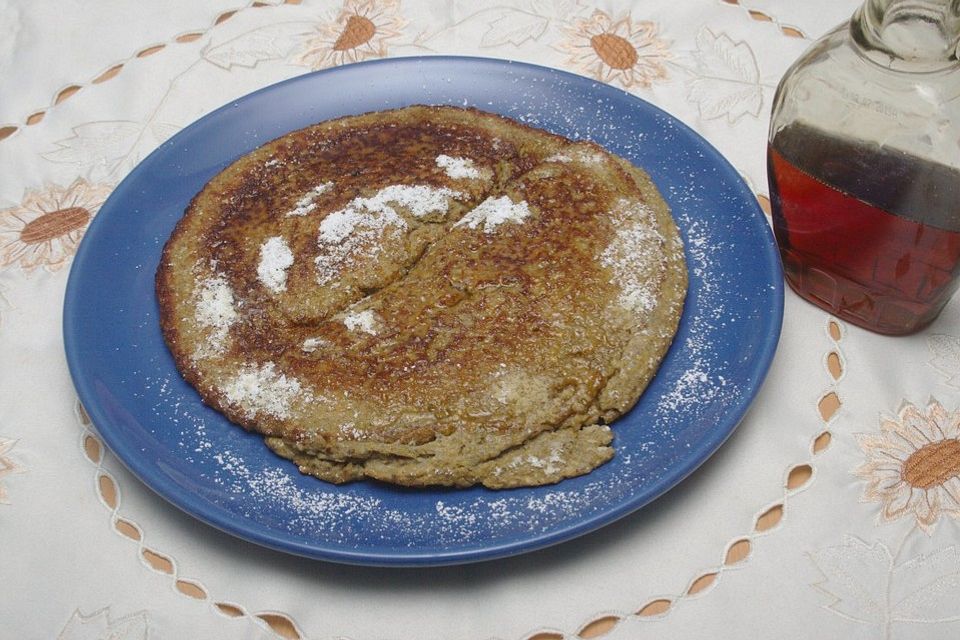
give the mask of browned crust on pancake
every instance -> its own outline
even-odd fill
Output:
[[[194,196],[164,247],[155,280],[155,286],[160,309],[160,325],[165,340],[184,379],[198,389],[204,401],[234,422],[249,430],[257,426],[248,418],[224,401],[218,390],[200,375],[182,344],[180,325],[175,321],[174,272],[163,265],[171,264],[171,251],[185,242],[187,235],[196,227],[199,202],[220,197],[243,201],[257,199],[271,186],[258,183],[255,169],[275,156],[283,161],[302,161],[310,144],[342,129],[356,130],[365,127],[383,127],[385,114],[401,114],[401,118],[391,118],[390,122],[404,124],[412,137],[418,134],[417,119],[429,122],[442,121],[452,127],[475,127],[482,125],[487,135],[501,128],[504,136],[515,136],[518,131],[536,132],[537,139],[532,146],[542,146],[553,152],[567,142],[562,137],[528,127],[503,117],[470,108],[456,108],[418,105],[393,112],[373,112],[330,120],[292,132],[237,159]],[[541,149],[532,150],[516,149],[516,155],[521,161],[516,170],[523,171],[542,159],[546,152]],[[228,184],[222,188],[217,180],[226,173],[253,174],[253,179],[245,181],[238,186]],[[343,167],[347,171],[368,171],[370,163],[377,167],[377,160],[384,160],[381,156],[372,161],[355,158],[347,158],[353,166]],[[468,147],[470,157],[476,157],[483,146],[479,144]],[[340,196],[339,204],[346,203],[355,193],[349,192]],[[338,159],[344,162],[345,152]],[[302,185],[296,192],[306,189]]]
[[[561,138],[479,111],[416,106],[400,112],[375,113],[323,123],[277,140],[236,161],[221,176],[246,176],[238,187],[216,177],[193,201],[165,247],[156,281],[164,336],[185,379],[197,388],[204,400],[239,425],[263,433],[276,453],[293,459],[303,471],[336,483],[366,476],[416,486],[435,484],[462,486],[479,483],[495,488],[552,482],[588,471],[611,457],[609,429],[590,425],[611,421],[632,407],[653,375],[676,330],[686,286],[686,273],[678,234],[664,203],[644,173],[584,142],[575,148],[604,154],[603,172],[579,164],[541,163],[570,144]],[[488,236],[450,228],[459,215],[414,228],[424,247],[403,247],[398,273],[404,285],[426,293],[427,300],[446,306],[467,305],[472,317],[483,317],[483,308],[469,308],[476,291],[510,326],[497,334],[497,343],[483,343],[483,336],[456,325],[456,313],[418,321],[432,311],[401,291],[397,279],[371,289],[388,308],[376,310],[409,335],[345,337],[342,325],[321,312],[315,313],[263,300],[262,293],[244,291],[264,316],[295,313],[297,322],[337,344],[340,359],[297,359],[289,356],[290,341],[278,345],[264,329],[269,321],[241,328],[244,350],[282,360],[282,370],[330,389],[334,380],[347,389],[362,389],[380,403],[396,400],[423,411],[420,391],[443,389],[450,400],[463,381],[454,370],[427,366],[455,353],[450,363],[490,363],[501,351],[567,371],[568,384],[550,377],[552,388],[540,398],[536,380],[520,376],[518,384],[531,386],[527,405],[520,400],[515,412],[479,421],[465,421],[461,408],[431,408],[423,420],[400,416],[399,421],[355,438],[265,415],[252,415],[229,401],[217,384],[231,372],[205,363],[201,371],[189,353],[197,338],[177,315],[187,308],[182,291],[193,274],[184,274],[182,265],[202,262],[196,251],[183,254],[204,215],[203,207],[217,199],[239,204],[221,216],[240,230],[256,215],[258,198],[269,199],[274,186],[258,170],[274,156],[302,159],[310,154],[309,145],[325,142],[342,130],[382,127],[391,120],[416,132],[440,121],[454,128],[500,132],[511,151],[495,159],[480,137],[462,155],[500,163],[494,170],[496,182],[470,194],[473,205],[490,192],[501,193],[509,176],[525,175],[523,199],[529,199],[537,215],[512,229],[516,241],[490,253]],[[600,366],[585,356],[559,362],[538,360],[536,349],[544,336],[562,341],[570,336],[549,326],[539,308],[532,312],[521,304],[539,278],[566,274],[556,282],[576,294],[579,283],[569,270],[594,261],[599,247],[611,241],[608,231],[597,236],[592,216],[578,222],[578,205],[570,206],[570,198],[612,197],[621,191],[639,198],[650,208],[667,257],[658,287],[666,291],[644,327],[630,326],[630,314],[610,320],[622,336],[617,362]],[[542,467],[507,464],[539,450],[552,437],[556,446],[581,451],[545,473]],[[231,283],[249,281],[250,272],[231,271],[230,251],[211,249]],[[346,190],[325,205],[328,211],[342,206],[359,192]],[[224,222],[214,243],[230,244],[231,227]],[[610,291],[589,310],[609,314]],[[484,259],[465,263],[458,251],[478,252]],[[550,297],[550,303],[584,312],[583,305],[566,305],[563,298]],[[404,177],[409,185],[435,177],[413,173]],[[476,394],[479,382],[473,377],[462,391]],[[312,184],[304,181],[289,190],[302,194]],[[350,172],[351,163],[340,158],[336,170]],[[454,335],[446,344],[438,332],[445,327]],[[553,232],[552,244],[535,234]],[[592,273],[594,288],[607,286]],[[514,318],[511,308],[528,315]],[[421,222],[406,218],[412,228]],[[345,304],[361,299],[354,294]],[[505,272],[512,280],[497,279]]]

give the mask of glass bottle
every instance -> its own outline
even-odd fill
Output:
[[[768,141],[768,168],[774,228],[788,283],[802,297],[851,322],[880,333],[898,335],[914,332],[933,322],[958,286],[960,259],[960,0],[866,0],[849,21],[820,39],[787,71],[775,95]]]

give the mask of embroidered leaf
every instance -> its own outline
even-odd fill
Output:
[[[688,100],[697,104],[702,118],[710,120],[727,116],[728,121],[733,122],[746,114],[757,116],[762,108],[762,91],[760,87],[744,87],[728,86],[722,91],[717,91],[715,80],[699,79],[693,81],[690,85],[688,93]]]
[[[56,640],[148,640],[148,620],[146,611],[140,611],[115,620],[111,620],[109,606],[86,616],[76,609]]]
[[[517,10],[510,10],[489,23],[489,27],[481,39],[481,45],[486,47],[501,46],[508,43],[518,46],[529,40],[537,40],[545,31],[549,23],[549,19],[540,15]]]
[[[892,569],[892,557],[887,547],[878,541],[872,547],[855,537],[847,535],[839,546],[825,548],[810,554],[811,559],[825,579],[811,586],[834,598],[827,608],[842,616],[859,622],[878,623],[884,619],[886,614],[886,591]]]
[[[201,54],[204,59],[224,69],[228,70],[235,66],[252,68],[262,61],[284,59],[299,42],[294,36],[310,32],[311,23],[299,21],[271,25],[252,30],[218,44],[211,43],[204,48]]]
[[[551,16],[562,20],[566,20],[576,13],[580,11],[581,7],[578,8],[576,0],[534,0],[531,4],[533,12],[545,16]]]
[[[717,35],[704,26],[699,32],[696,39],[697,49],[694,55],[697,65],[695,73],[699,77],[690,83],[687,100],[697,104],[703,119],[713,119],[725,116],[731,124],[746,114],[759,116],[763,102],[763,92],[759,80],[759,67],[750,46],[745,41],[735,42],[724,33]]]
[[[892,584],[896,589],[897,594],[904,594],[898,602],[892,606],[891,619],[908,622],[944,622],[960,620],[960,554],[956,547],[949,547],[930,554],[921,555],[896,568]]]
[[[934,357],[930,362],[931,366],[948,376],[946,384],[960,388],[960,338],[943,334],[935,334],[928,337],[928,346]]]
[[[702,27],[698,33],[696,39],[697,49],[696,58],[702,66],[703,75],[734,82],[758,83],[759,77],[759,69],[752,50],[745,41],[735,42],[725,33],[715,34],[707,27]]]
[[[157,122],[152,124],[150,128],[153,138],[158,145],[161,144],[177,133],[181,128],[180,126],[168,123]]]
[[[86,123],[73,128],[73,136],[59,140],[54,143],[58,148],[41,154],[45,159],[57,163],[72,164],[82,168],[92,167],[109,168],[130,151],[141,133],[142,125],[132,121],[101,121]]]

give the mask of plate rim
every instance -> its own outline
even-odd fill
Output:
[[[505,59],[476,56],[439,55],[435,56],[400,56],[360,62],[306,73],[273,83],[231,100],[195,120],[147,155],[118,183],[88,227],[72,262],[64,296],[62,326],[65,353],[70,375],[79,399],[99,436],[119,460],[139,481],[172,505],[200,521],[241,540],[310,559],[357,565],[392,567],[442,566],[491,560],[531,552],[585,535],[635,512],[669,492],[710,458],[736,430],[765,383],[782,333],[784,305],[784,288],[780,260],[773,235],[755,195],[738,170],[706,138],[675,116],[652,103],[622,89],[574,73],[542,65]],[[726,173],[736,193],[762,225],[766,236],[763,254],[775,268],[771,276],[771,309],[764,309],[771,329],[755,349],[757,365],[752,370],[752,393],[739,396],[724,413],[730,426],[712,431],[697,441],[701,446],[697,456],[685,458],[659,475],[650,488],[603,510],[558,529],[483,547],[419,553],[415,550],[372,551],[291,539],[269,528],[267,533],[221,508],[209,508],[191,492],[179,491],[160,480],[142,457],[112,429],[101,430],[100,425],[112,422],[97,401],[83,370],[78,344],[81,323],[76,320],[80,307],[77,290],[93,244],[87,241],[109,222],[101,213],[115,201],[122,201],[123,196],[148,168],[151,160],[227,111],[236,103],[301,82],[312,82],[359,67],[402,65],[406,64],[447,65],[451,64],[488,65],[555,75],[573,82],[592,84],[591,91],[610,91],[667,121],[707,156],[706,161]]]

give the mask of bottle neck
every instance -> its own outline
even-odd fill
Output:
[[[853,39],[865,56],[884,67],[907,72],[932,72],[958,65],[960,41],[960,0],[865,0],[864,4],[857,10],[850,22],[850,30]]]

